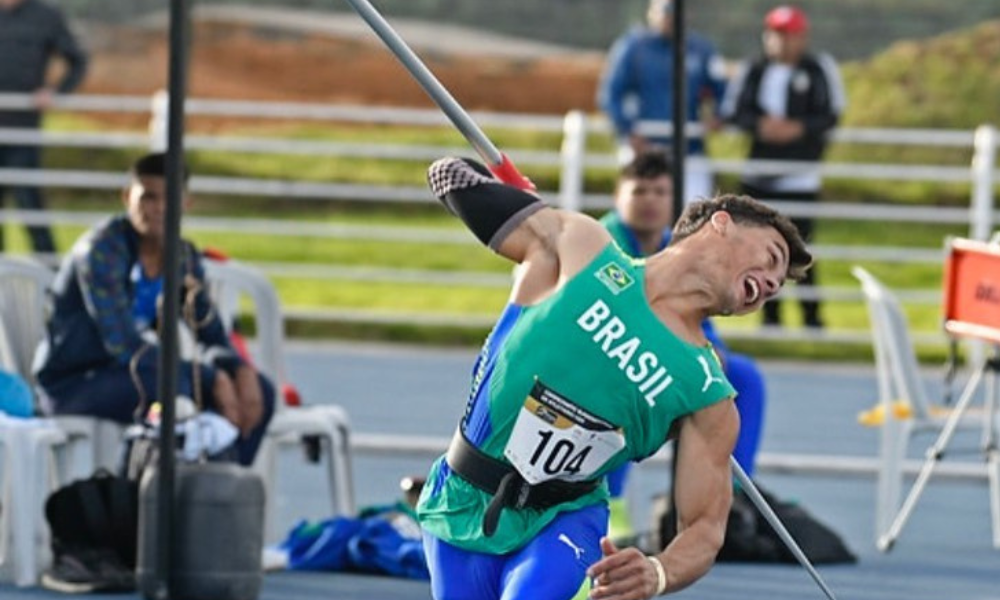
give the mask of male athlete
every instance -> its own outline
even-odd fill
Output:
[[[700,325],[707,316],[751,313],[779,291],[786,278],[802,278],[812,259],[789,219],[751,198],[727,195],[690,205],[675,226],[672,245],[642,262],[624,255],[601,224],[584,215],[548,207],[536,196],[499,183],[481,164],[449,157],[432,164],[428,177],[433,192],[483,243],[518,264],[509,303],[488,338],[475,366],[467,409],[447,453],[433,464],[418,506],[435,599],[562,599],[581,598],[633,600],[680,590],[708,572],[722,543],[732,494],[729,460],[739,428],[732,390]],[[627,462],[651,456],[671,437],[679,438],[675,488],[680,532],[661,553],[647,557],[634,547],[619,551],[605,536],[608,519],[606,473]]]

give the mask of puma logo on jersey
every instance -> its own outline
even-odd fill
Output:
[[[721,384],[725,383],[723,378],[714,376],[707,359],[703,356],[698,356],[697,358],[705,374],[706,379],[702,387],[701,392],[706,392],[712,383],[716,382]]]
[[[641,349],[645,346],[638,336],[627,337],[628,328],[623,320],[613,315],[609,306],[599,298],[577,318],[577,324],[584,331],[592,334],[591,339],[600,349],[635,385],[651,408],[655,406],[657,397],[674,381],[664,364],[654,352]]]
[[[574,544],[572,540],[564,533],[559,533],[558,540],[564,543],[571,548],[574,552],[577,560],[581,559],[586,550]]]

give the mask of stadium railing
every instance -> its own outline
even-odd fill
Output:
[[[840,128],[834,132],[834,143],[968,149],[972,156],[971,166],[931,164],[822,162],[818,167],[825,180],[844,179],[969,184],[970,200],[968,207],[922,206],[841,202],[787,203],[782,206],[790,215],[839,220],[967,225],[970,239],[987,239],[1000,217],[993,204],[1000,173],[996,167],[997,129],[985,124],[974,130]],[[613,170],[617,162],[612,150],[593,150],[595,138],[610,135],[604,118],[573,111],[563,116],[475,112],[471,115],[484,128],[542,132],[560,139],[560,148],[504,148],[527,174],[536,166],[559,170],[559,189],[540,191],[548,201],[572,209],[598,210],[610,207],[610,196],[585,192],[584,179],[591,169]],[[54,110],[75,113],[149,114],[148,131],[37,131],[0,128],[0,143],[103,149],[163,148],[167,96],[161,92],[152,97],[77,95],[56,98]],[[209,118],[332,122],[438,128],[450,127],[447,120],[438,110],[190,98],[186,103],[188,117]],[[422,170],[428,161],[446,154],[470,154],[467,147],[385,142],[329,141],[203,134],[193,131],[184,138],[187,151],[283,154],[411,161]],[[192,177],[192,191],[202,194],[371,202],[432,203],[433,199],[423,186],[389,186],[295,180],[212,176],[207,174]],[[284,235],[465,244],[475,243],[470,236],[425,229],[299,222],[278,223],[266,219],[189,217],[186,228]],[[274,263],[256,265],[270,275],[327,280],[415,281],[506,288],[510,279],[497,273],[450,272],[349,265],[311,265]],[[25,170],[0,168],[0,185],[29,185],[82,189],[118,189],[125,177],[119,172],[41,169]],[[492,315],[455,315],[371,312],[360,310],[305,309],[289,306],[289,317],[322,320],[488,326]],[[818,260],[941,263],[942,249],[920,247],[815,245]],[[867,331],[772,331],[742,328],[725,331],[726,336],[760,338],[804,338],[827,342],[868,342]],[[91,224],[104,215],[82,211],[49,211],[42,213],[2,210],[2,222]],[[786,289],[786,295],[862,302],[859,289],[803,286]],[[739,174],[749,167],[766,173],[786,166],[777,161],[709,160],[709,167],[718,174]],[[899,294],[906,304],[939,304],[940,290],[913,290]],[[24,108],[31,100],[24,95],[0,94],[0,108]],[[918,340],[944,341],[941,335],[918,333]],[[670,124],[646,124],[653,128]]]

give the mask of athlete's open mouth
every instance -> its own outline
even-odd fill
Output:
[[[745,298],[746,296],[745,304],[750,305],[756,303],[760,296],[760,284],[754,278],[747,278],[744,283]]]

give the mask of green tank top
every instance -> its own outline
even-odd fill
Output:
[[[694,346],[673,335],[652,312],[644,293],[645,262],[628,257],[613,243],[604,248],[590,264],[547,299],[534,306],[509,305],[484,346],[476,366],[470,397],[462,427],[467,438],[486,454],[515,465],[528,482],[537,483],[546,479],[585,480],[599,478],[626,462],[649,457],[663,445],[673,422],[678,418],[735,395],[711,346]],[[451,472],[442,456],[434,463],[417,510],[422,525],[427,532],[463,549],[498,554],[521,548],[560,512],[607,501],[606,484],[577,499],[546,509],[503,509],[495,534],[487,539],[482,532],[482,517],[492,497]]]

